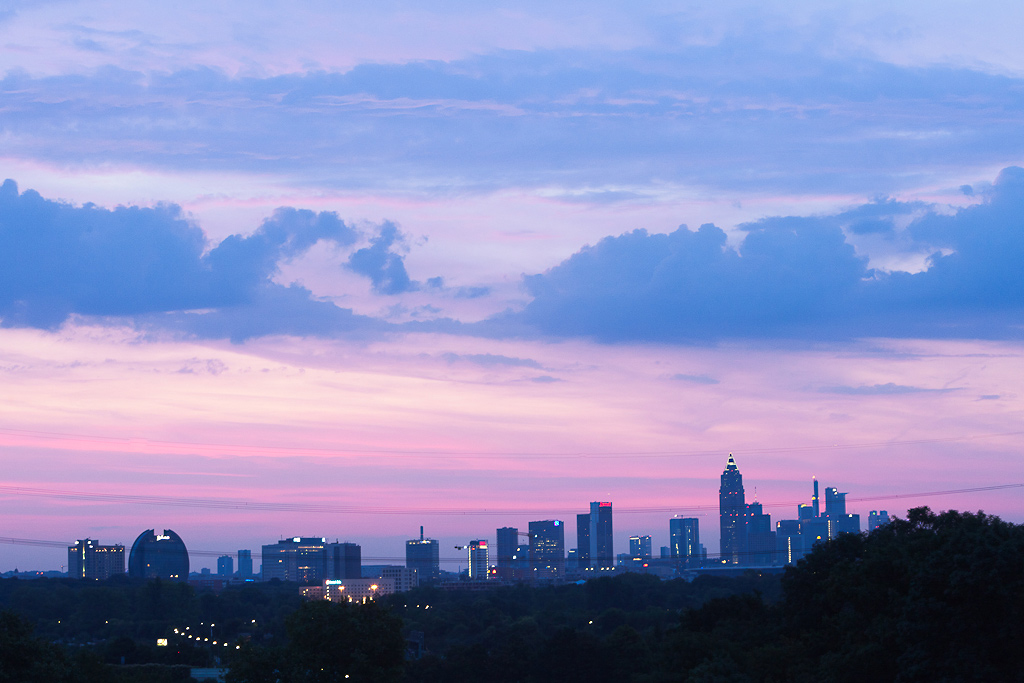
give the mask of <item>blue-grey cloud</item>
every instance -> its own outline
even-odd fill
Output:
[[[690,383],[711,385],[720,384],[719,380],[704,374],[688,374],[678,373],[671,376],[673,380],[689,382]]]
[[[841,226],[852,218],[882,220],[879,203],[868,205],[860,215],[770,218],[745,226],[746,234],[736,250],[727,246],[725,232],[710,224],[693,231],[684,226],[670,234],[649,234],[642,230],[600,240],[545,273],[525,277],[525,285],[533,298],[522,313],[501,315],[489,322],[493,325],[525,323],[547,335],[591,337],[603,341],[654,341],[705,342],[727,337],[839,339],[875,336],[976,337],[1020,338],[1024,331],[1024,169],[1005,168],[982,203],[948,214],[930,210],[912,221],[906,231],[917,247],[931,252],[926,271],[917,273],[876,271],[849,244]],[[906,205],[892,205],[892,215],[907,211]]]
[[[934,389],[903,385],[892,383],[855,386],[838,386],[822,387],[818,392],[827,393],[853,395],[894,395],[924,393],[939,393],[957,390],[948,388],[942,389]]]
[[[348,260],[348,267],[353,271],[367,277],[371,280],[374,291],[380,294],[393,295],[418,290],[420,284],[410,279],[404,265],[403,256],[393,249],[405,247],[405,237],[394,223],[385,222],[380,227],[377,235],[372,238],[369,246],[353,252]]]
[[[11,179],[0,185],[0,317],[5,326],[55,327],[72,315],[133,318],[141,324],[180,329],[195,334],[239,339],[264,334],[338,334],[382,325],[315,299],[307,289],[277,285],[272,280],[281,262],[300,255],[321,239],[346,247],[356,240],[358,233],[330,212],[317,213],[286,208],[280,209],[249,236],[232,235],[210,250],[204,234],[173,205],[160,205],[153,208],[121,207],[109,210],[90,205],[79,207],[48,200],[31,190],[20,193]]]
[[[449,363],[464,361],[487,367],[501,366],[508,367],[526,367],[540,369],[543,367],[535,360],[512,357],[496,354],[457,354],[449,352],[441,355]]]
[[[625,51],[581,50],[494,53],[460,60],[360,65],[343,73],[286,74],[272,77],[234,76],[209,68],[150,74],[106,67],[89,74],[39,78],[11,71],[0,82],[5,155],[64,163],[128,163],[146,168],[287,173],[307,183],[344,188],[411,189],[439,193],[525,186],[570,188],[569,197],[584,201],[644,200],[634,191],[664,181],[734,190],[862,193],[895,192],[972,168],[985,168],[1024,156],[1024,91],[1021,78],[959,68],[913,68],[818,52],[787,43],[782,35],[758,40],[746,34],[707,45]],[[102,46],[102,36],[82,36]]]

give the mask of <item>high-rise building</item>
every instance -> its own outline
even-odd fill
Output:
[[[701,562],[701,546],[699,538],[699,518],[687,518],[675,517],[670,519],[670,545],[672,558],[680,560],[685,566],[693,568],[700,566]]]
[[[826,513],[828,517],[837,519],[846,515],[846,503],[845,501],[846,493],[839,493],[837,489],[833,487],[827,487],[825,491]]]
[[[560,519],[529,522],[530,544],[529,558],[532,576],[536,579],[560,579],[564,577],[565,565],[564,524]]]
[[[437,540],[424,537],[423,527],[420,526],[420,539],[414,539],[406,541],[406,567],[417,570],[420,584],[435,582],[440,578],[439,555],[439,545]]]
[[[869,517],[868,530],[873,531],[881,526],[889,523],[890,519],[887,511],[884,510],[880,511],[875,511],[873,510],[869,512]]]
[[[305,585],[321,584],[325,580],[334,580],[361,577],[361,547],[353,543],[328,543],[324,537],[294,537],[281,540],[276,543],[262,546],[262,568],[263,580],[267,581],[277,579],[284,581],[292,581]]]
[[[513,580],[513,575],[512,568],[513,558],[519,545],[519,533],[517,528],[513,527],[497,528],[496,546],[497,552],[496,562],[497,570],[497,578],[504,580]]]
[[[615,558],[613,548],[612,502],[590,502],[590,513],[577,515],[577,537],[578,565],[581,570],[615,567]]]
[[[742,481],[742,476],[730,452],[725,470],[721,476],[720,495],[720,523],[721,541],[720,546],[722,563],[736,565],[745,564],[746,553],[745,496]]]
[[[772,530],[770,515],[764,514],[762,505],[755,500],[746,506],[747,559],[745,563],[754,566],[771,566],[774,562],[774,558],[776,550],[776,533]]]
[[[777,563],[784,564],[792,564],[804,556],[803,541],[800,534],[800,520],[783,520],[776,523],[776,552]]]
[[[68,577],[101,580],[125,573],[125,550],[123,545],[101,546],[98,541],[91,539],[77,540],[74,545],[68,547]]]
[[[471,580],[485,580],[489,578],[489,566],[488,549],[487,540],[471,540],[468,547],[468,578]]]
[[[630,558],[636,561],[649,562],[652,558],[652,537],[648,535],[641,536],[637,535],[629,537],[630,551]]]
[[[230,578],[234,573],[234,559],[229,555],[224,555],[217,558],[217,574],[222,577],[226,577]]]
[[[189,559],[187,549],[181,538],[171,530],[167,529],[157,536],[152,528],[143,532],[133,543],[129,557],[129,576],[136,578],[158,578],[177,581],[187,581],[189,572]]]
[[[361,578],[361,548],[358,544],[347,542],[338,542],[325,546],[327,579],[348,579]]]
[[[237,550],[239,579],[246,580],[253,578],[253,566],[251,554],[251,550],[245,549]]]

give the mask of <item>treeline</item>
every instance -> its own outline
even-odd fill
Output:
[[[147,644],[163,623],[163,638],[174,620],[230,622],[245,644],[224,654],[230,683],[283,683],[343,681],[544,683],[577,679],[641,683],[725,681],[750,682],[1024,680],[1024,528],[980,513],[933,513],[922,507],[868,535],[844,535],[818,548],[783,576],[701,577],[690,583],[629,574],[576,584],[544,587],[518,586],[481,591],[443,591],[426,587],[366,606],[296,601],[294,586],[268,584],[195,595],[185,586],[92,586],[125,592],[120,608],[127,618],[135,611],[146,627],[125,622],[102,643],[79,648],[53,644],[53,633],[18,588],[0,587],[0,605],[11,606],[21,594],[21,611],[37,620],[39,637],[17,631],[25,625],[8,613],[0,624],[0,680],[80,681],[89,666],[111,666],[112,642]],[[3,677],[11,652],[34,652],[48,662],[82,660],[77,680],[51,672],[50,678]],[[164,622],[146,611],[147,592],[163,596]],[[179,638],[163,651],[181,652],[187,641]],[[246,620],[257,619],[260,631],[241,631]],[[83,614],[64,638],[89,622]],[[71,586],[72,598],[85,595],[89,588]],[[19,638],[29,646],[10,649]]]

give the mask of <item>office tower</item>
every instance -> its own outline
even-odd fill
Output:
[[[720,545],[721,559],[723,563],[735,565],[744,564],[746,551],[745,498],[741,474],[730,452],[726,468],[721,476],[720,495]]]
[[[77,540],[74,545],[68,547],[68,577],[101,580],[125,573],[124,545],[101,546],[98,541],[90,539]]]
[[[485,580],[489,578],[489,569],[488,546],[486,540],[473,540],[469,542],[468,550],[468,578],[471,580]]]
[[[234,559],[229,555],[223,555],[218,558],[217,563],[217,574],[222,577],[230,578],[234,573]]]
[[[420,539],[414,539],[406,541],[406,567],[417,570],[420,584],[436,582],[440,578],[439,557],[439,545],[437,540],[425,538],[422,526],[420,526]]]
[[[776,534],[771,527],[770,515],[764,514],[762,505],[755,500],[746,506],[747,544],[747,564],[754,566],[772,566],[776,549]]]
[[[776,523],[776,536],[777,562],[781,564],[793,564],[804,555],[803,542],[800,533],[800,520],[783,520]]]
[[[797,520],[802,521],[809,520],[815,517],[813,506],[807,503],[798,505],[798,515]]]
[[[251,579],[253,576],[253,566],[251,554],[251,550],[245,549],[237,550],[239,578],[243,580]]]
[[[529,557],[531,573],[534,579],[559,579],[565,576],[564,525],[561,520],[530,521],[529,526],[530,540]]]
[[[277,579],[284,581],[292,581],[305,585],[319,584],[328,579],[360,578],[361,550],[359,545],[352,543],[328,543],[324,537],[294,537],[281,540],[276,543],[262,546],[263,567],[262,568],[263,580],[267,581]]]
[[[820,517],[819,500],[819,486],[816,478],[812,478],[813,482],[813,493],[811,506],[812,510],[812,517]]]
[[[516,550],[519,545],[519,536],[518,529],[514,527],[504,527],[497,529],[496,547],[497,551],[496,563],[497,567],[497,578],[504,580],[509,580],[513,579],[512,565]]]
[[[647,562],[652,559],[652,539],[649,534],[644,536],[631,536],[629,540],[630,546],[630,555],[632,559]]]
[[[839,493],[835,487],[827,487],[825,491],[826,511],[826,515],[831,518],[837,519],[846,515],[846,508],[845,499],[846,493]]]
[[[688,567],[694,568],[700,566],[700,560],[699,519],[674,517],[670,521],[670,541],[671,557],[679,560]]]
[[[181,538],[171,530],[167,529],[157,536],[152,528],[143,532],[133,543],[129,557],[129,576],[136,578],[159,578],[167,580],[187,581],[189,572],[189,559],[187,549]]]
[[[889,516],[886,510],[880,511],[869,511],[869,519],[868,530],[873,531],[883,525],[889,523]]]
[[[579,568],[583,570],[602,568],[610,568],[614,566],[612,513],[612,502],[590,502],[590,513],[577,515],[577,547]]]
[[[358,544],[346,542],[336,542],[325,547],[326,559],[326,579],[350,579],[361,578],[361,548]]]
[[[262,572],[264,581],[277,580],[295,582],[305,585],[318,584],[327,578],[325,569],[324,552],[327,542],[324,537],[294,537],[280,540],[276,544],[262,545]]]

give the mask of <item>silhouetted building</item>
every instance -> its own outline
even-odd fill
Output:
[[[803,540],[800,534],[801,521],[797,520],[783,520],[776,523],[776,556],[778,564],[792,564],[804,556]]]
[[[530,521],[529,525],[530,541],[529,558],[532,577],[536,579],[560,579],[564,577],[565,570],[564,525],[561,520]]]
[[[755,500],[746,506],[747,564],[761,567],[773,565],[776,549],[776,533],[772,530],[770,515],[764,514],[762,505]]]
[[[253,564],[251,554],[251,550],[245,549],[241,549],[237,551],[238,563],[238,568],[239,578],[243,580],[251,579],[253,576]]]
[[[670,519],[670,541],[671,557],[680,560],[685,567],[695,568],[700,566],[703,561],[703,547],[700,543],[699,536],[699,518],[687,518],[675,517]]]
[[[90,539],[77,540],[74,545],[68,547],[68,576],[74,578],[101,580],[125,573],[125,554],[123,545],[101,546],[98,541]]]
[[[746,551],[745,496],[742,481],[742,476],[730,452],[726,468],[721,476],[720,495],[720,526],[721,538],[720,549],[722,563],[737,565],[745,563]]]
[[[524,578],[522,577],[513,577],[513,558],[519,545],[519,538],[518,529],[514,527],[497,528],[496,548],[497,552],[496,562],[497,568],[497,578],[504,580],[511,580],[514,578]]]
[[[578,566],[580,570],[603,568],[610,568],[615,566],[615,556],[613,550],[612,502],[590,502],[590,513],[577,515],[577,538]]]
[[[881,511],[870,511],[869,514],[868,530],[873,531],[881,526],[889,523],[890,519],[887,511],[883,510]]]
[[[649,534],[644,536],[632,536],[629,538],[630,550],[630,555],[633,560],[637,560],[647,562],[652,559],[652,538]]]
[[[157,536],[152,528],[143,532],[134,542],[129,555],[129,575],[134,578],[159,578],[167,580],[187,581],[189,573],[189,559],[186,546],[178,535],[171,530],[164,530],[163,534]]]
[[[439,555],[439,545],[436,540],[425,538],[422,526],[420,526],[420,539],[414,539],[406,541],[406,567],[417,570],[420,584],[436,582],[440,578]]]
[[[334,580],[352,578],[361,578],[361,547],[353,543],[328,543],[324,537],[294,537],[281,540],[274,544],[262,546],[262,573],[264,582],[275,579],[286,581],[293,581],[304,585],[319,584],[326,580]]]
[[[417,587],[419,583],[417,570],[408,567],[396,566],[388,566],[380,568],[380,578],[389,580],[393,582],[395,592],[405,592]]]
[[[218,558],[217,563],[217,574],[222,577],[231,577],[234,573],[234,559],[229,555],[223,555]]]
[[[488,549],[487,540],[471,540],[468,547],[468,578],[471,580],[485,580],[489,578],[489,566]]]

